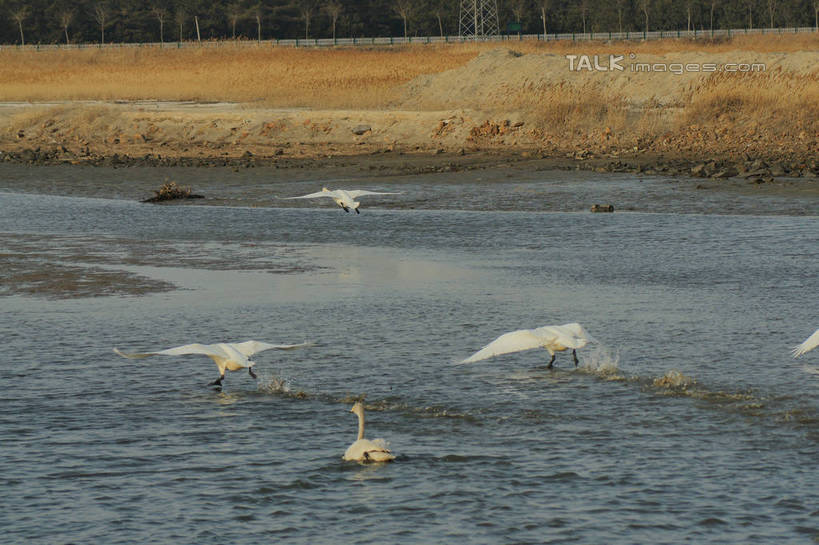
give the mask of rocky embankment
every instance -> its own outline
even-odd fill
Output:
[[[84,148],[77,153],[65,148],[47,149],[39,148],[0,152],[0,161],[28,165],[84,165],[115,168],[144,167],[228,167],[236,169],[257,167],[290,168],[332,168],[336,166],[360,165],[362,169],[388,174],[414,174],[458,171],[484,168],[506,163],[532,163],[533,167],[541,169],[588,170],[604,173],[631,173],[643,176],[662,176],[710,179],[716,181],[727,179],[743,180],[750,184],[773,184],[779,181],[816,180],[819,176],[819,158],[800,160],[761,159],[745,155],[737,159],[727,158],[706,160],[644,151],[620,154],[596,154],[586,151],[571,153],[551,153],[535,150],[478,150],[462,148],[450,152],[439,149],[427,151],[380,148],[365,150],[358,146],[355,155],[339,155],[331,157],[304,149],[288,153],[279,150],[267,155],[259,155],[246,151],[237,156],[199,157],[153,154],[137,156],[115,153],[106,156]]]

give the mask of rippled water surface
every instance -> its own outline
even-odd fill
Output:
[[[3,397],[0,425],[3,542],[16,543],[483,543],[807,543],[819,541],[819,377],[816,351],[794,361],[788,351],[819,326],[819,216],[457,210],[440,203],[430,209],[396,209],[375,201],[358,216],[317,204],[300,208],[142,205],[135,202],[0,192],[0,258]],[[205,386],[218,376],[212,361],[200,356],[124,360],[111,349],[145,351],[194,342],[240,341],[250,339],[285,343],[312,340],[317,345],[303,350],[257,354],[257,382],[245,373],[228,373],[222,393]],[[581,322],[600,342],[579,351],[578,369],[564,352],[549,371],[546,351],[530,351],[464,366],[454,364],[505,331],[573,321]],[[340,460],[358,430],[350,405],[366,394],[367,436],[387,438],[398,457],[394,464],[366,466]],[[516,207],[505,189],[481,186],[480,195]],[[410,199],[415,181],[402,188]]]

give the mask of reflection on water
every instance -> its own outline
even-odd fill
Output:
[[[819,438],[819,384],[809,357],[795,363],[788,349],[814,327],[818,310],[804,295],[819,290],[819,217],[614,214],[369,209],[355,218],[335,210],[144,206],[118,201],[5,194],[0,195],[3,363],[7,383],[0,423],[2,485],[11,508],[0,515],[9,542],[137,542],[256,543],[284,538],[292,542],[470,542],[699,543],[752,542],[801,543],[818,537],[815,453]],[[222,393],[207,387],[216,372],[211,362],[196,356],[137,363],[113,355],[112,346],[149,350],[195,342],[239,341],[253,338],[270,342],[316,341],[308,350],[262,352],[255,357],[258,382],[243,373],[227,375]],[[600,343],[578,350],[579,367],[562,357],[550,371],[546,351],[535,350],[457,366],[482,341],[506,331],[572,321],[581,322]],[[348,408],[357,399],[365,400],[369,436],[386,438],[400,457],[391,465],[365,467],[340,460],[358,430]],[[34,290],[23,289],[22,276],[52,271],[58,285],[62,267],[101,291],[53,289],[47,277]]]

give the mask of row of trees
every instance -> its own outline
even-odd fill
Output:
[[[228,0],[208,2],[201,0],[177,0],[165,3],[154,0],[0,0],[0,44],[53,43],[148,42],[244,38],[258,40],[327,37],[458,35],[460,0]],[[564,32],[617,32],[651,30],[707,30],[723,28],[739,28],[819,26],[819,0],[497,0],[501,28],[513,28],[527,34]]]

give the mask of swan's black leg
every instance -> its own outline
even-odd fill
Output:
[[[355,209],[356,214],[360,214],[360,212],[358,208]]]
[[[578,359],[576,355],[576,350],[573,349],[572,354],[574,361],[575,367],[577,367],[579,362],[578,363]]]
[[[343,210],[347,213],[351,212],[350,211],[348,207],[344,206],[342,206]]]
[[[249,373],[252,378],[257,379],[257,375],[253,372],[252,368],[248,367],[248,369]]]
[[[550,362],[549,362],[547,367],[550,369],[553,367],[553,364],[555,360],[555,354],[553,354],[552,353]]]
[[[209,383],[209,386],[216,386],[220,388],[221,388],[223,379],[226,377],[223,373],[218,379],[211,383]]]

